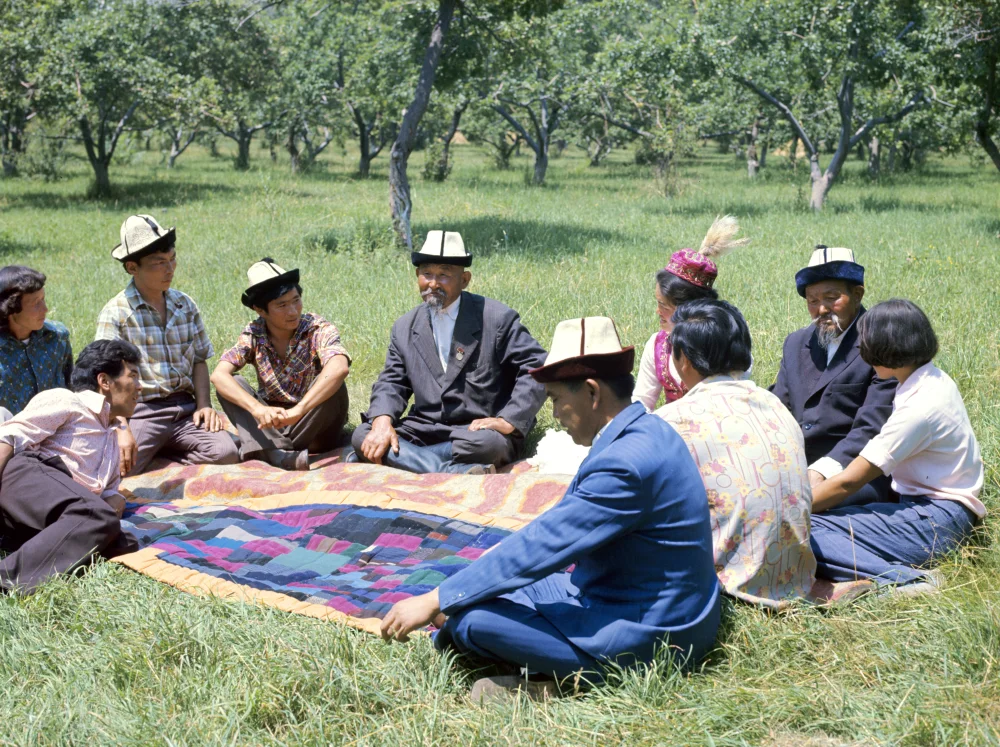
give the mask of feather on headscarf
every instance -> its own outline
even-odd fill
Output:
[[[714,260],[726,254],[734,248],[744,246],[750,242],[750,238],[734,239],[739,230],[738,220],[733,216],[726,215],[715,220],[706,235],[698,251],[688,248],[682,249],[671,255],[665,270],[678,277],[700,287],[711,288],[718,274],[718,269]]]

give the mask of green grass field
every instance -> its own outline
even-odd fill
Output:
[[[546,188],[524,186],[525,157],[509,172],[494,171],[481,151],[459,146],[454,174],[442,185],[420,181],[421,153],[413,157],[416,230],[458,229],[476,258],[471,289],[514,306],[544,346],[561,318],[585,315],[612,315],[627,343],[641,346],[656,328],[653,276],[674,249],[697,245],[716,214],[734,213],[754,244],[721,260],[719,291],[743,310],[754,336],[754,379],[768,385],[777,371],[783,338],[809,318],[792,280],[816,243],[853,247],[867,269],[868,302],[908,296],[928,311],[941,341],[938,364],[958,381],[987,462],[986,504],[992,513],[973,546],[945,564],[946,588],[936,596],[907,599],[881,595],[833,612],[799,608],[777,616],[729,603],[718,646],[695,674],[680,674],[665,665],[623,675],[603,690],[542,705],[519,701],[492,710],[474,706],[464,697],[475,675],[434,652],[429,640],[391,647],[364,633],[263,608],[194,598],[112,564],[99,563],[81,578],[53,581],[29,599],[0,597],[0,739],[9,744],[600,744],[799,745],[872,744],[1000,744],[1000,537],[998,476],[1000,372],[997,337],[1000,321],[1000,178],[963,160],[931,160],[924,170],[871,183],[853,162],[821,215],[805,211],[806,163],[794,174],[775,156],[758,182],[748,183],[744,165],[707,147],[680,168],[680,195],[666,200],[648,173],[622,152],[596,170],[572,150],[552,163]],[[265,254],[302,271],[306,307],[336,323],[354,359],[349,384],[353,425],[381,366],[392,320],[419,301],[408,256],[388,248],[386,160],[376,160],[373,180],[355,180],[353,158],[335,153],[314,173],[296,177],[255,147],[252,171],[236,174],[230,162],[193,149],[169,172],[156,152],[134,151],[111,172],[120,196],[104,203],[85,199],[89,175],[85,162],[72,161],[63,181],[0,180],[0,264],[26,263],[46,272],[51,317],[69,325],[76,351],[92,338],[98,311],[128,280],[110,254],[123,218],[146,211],[179,230],[176,286],[197,300],[218,354],[231,344],[250,314],[238,303],[248,265]],[[546,407],[535,434],[553,423]]]

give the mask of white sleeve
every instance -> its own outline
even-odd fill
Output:
[[[654,334],[645,345],[641,358],[637,379],[632,398],[632,402],[641,402],[648,412],[652,412],[656,405],[662,391],[662,387],[656,375],[655,360],[655,344],[656,334]]]
[[[933,438],[933,429],[930,417],[931,413],[922,412],[916,407],[904,407],[894,411],[887,420],[878,434],[872,438],[862,450],[860,456],[879,468],[886,475],[891,474],[898,464],[925,449]]]
[[[822,475],[825,479],[830,479],[841,473],[844,469],[842,465],[833,458],[826,456],[816,460],[816,461],[808,466],[809,470],[817,472]]]

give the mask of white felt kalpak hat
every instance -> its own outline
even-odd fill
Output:
[[[426,263],[459,265],[466,267],[470,266],[473,258],[466,251],[462,237],[458,232],[433,230],[428,232],[426,239],[419,252],[411,252],[411,261],[415,267]]]
[[[588,317],[561,321],[555,330],[551,349],[543,367],[528,371],[537,381],[543,383],[572,379],[605,379],[631,373],[634,362],[634,346],[623,347],[613,320],[607,317]]]
[[[165,229],[150,215],[140,214],[129,216],[123,223],[120,230],[120,243],[112,251],[112,257],[122,262],[136,260],[150,253],[157,251],[164,251],[175,244],[175,228]]]
[[[257,300],[258,296],[263,292],[281,285],[299,283],[299,269],[286,271],[275,263],[269,256],[251,265],[247,272],[249,286],[242,295],[241,300],[242,304],[250,309],[256,306],[263,308]]]

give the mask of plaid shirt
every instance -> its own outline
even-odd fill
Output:
[[[46,320],[41,329],[31,333],[25,343],[18,340],[8,332],[0,332],[0,405],[15,414],[23,410],[35,395],[48,389],[68,387],[73,366],[73,360],[68,329],[58,322]]]
[[[333,324],[316,315],[304,313],[296,330],[290,341],[285,359],[281,360],[268,337],[264,320],[259,317],[244,328],[235,345],[222,356],[221,360],[230,363],[237,371],[249,364],[256,369],[261,397],[270,402],[290,405],[299,402],[312,385],[321,369],[336,355],[344,355],[350,363],[350,356],[341,342],[339,332]]]
[[[184,392],[194,395],[193,371],[195,364],[204,362],[214,356],[214,351],[203,324],[197,305],[189,296],[172,288],[166,292],[168,318],[165,326],[161,326],[159,313],[144,301],[132,281],[125,289],[106,304],[99,316],[95,339],[123,339],[137,346],[143,354],[139,367],[141,388],[139,402],[147,402]]]

